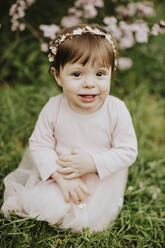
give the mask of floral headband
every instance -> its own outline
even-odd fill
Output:
[[[117,51],[113,40],[111,34],[107,34],[97,28],[92,29],[90,26],[84,26],[86,27],[76,29],[71,33],[62,34],[58,39],[50,43],[49,50],[50,48],[51,53],[48,54],[49,61],[52,62],[53,62],[57,53],[58,48],[62,42],[63,42],[68,38],[72,38],[72,37],[77,35],[81,35],[85,33],[91,33],[97,35],[99,35],[105,37],[105,39],[109,41],[112,47],[115,57],[115,70],[117,66]]]

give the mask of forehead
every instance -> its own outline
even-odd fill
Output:
[[[112,50],[110,45],[108,41],[104,38],[99,36],[94,36],[89,34],[86,34],[79,36],[72,38],[74,39],[64,41],[64,42],[61,47],[64,53],[65,62],[63,65],[69,62],[73,64],[78,63],[84,66],[87,64],[91,64],[94,67],[98,65],[101,66],[110,67],[112,63]]]
[[[111,68],[111,65],[108,69],[105,65],[97,63],[92,64],[94,63],[88,63],[84,65],[82,63],[78,62],[74,63],[68,62],[64,67],[64,68],[69,70],[86,69],[92,70],[92,69],[96,70],[94,69],[105,69],[107,70]]]

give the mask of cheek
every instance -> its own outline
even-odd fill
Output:
[[[63,88],[64,93],[71,94],[73,94],[77,92],[78,91],[78,87],[76,85],[72,84],[67,84],[69,85],[65,85]]]
[[[106,82],[102,82],[102,84],[100,84],[100,90],[102,93],[109,94],[110,88],[110,81]]]

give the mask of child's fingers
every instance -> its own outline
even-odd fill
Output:
[[[64,176],[64,179],[68,179],[66,180],[71,179],[72,179],[80,177],[80,174],[78,172],[74,172],[70,174]]]
[[[67,167],[71,166],[71,162],[67,161],[68,162],[64,161],[58,160],[56,162],[63,167]]]
[[[63,167],[65,168],[60,168],[56,171],[58,172],[65,175],[68,174],[75,172],[74,171],[74,169],[70,167]]]
[[[70,155],[61,155],[63,156],[59,156],[59,160],[67,162],[71,162],[72,160],[72,156]]]
[[[81,202],[85,200],[85,195],[83,190],[82,190],[79,186],[76,190],[77,193]]]
[[[70,191],[70,194],[73,200],[76,204],[79,204],[80,202],[79,196],[78,196],[77,192],[73,191]]]
[[[67,191],[63,191],[63,194],[66,202],[69,202],[69,192]]]
[[[75,150],[72,150],[71,154],[74,155],[79,154],[79,150],[77,149],[73,149]]]
[[[84,183],[80,183],[79,187],[80,185],[80,187],[86,194],[90,195],[89,189],[88,188]]]

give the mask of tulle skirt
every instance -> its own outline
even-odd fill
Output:
[[[42,181],[30,155],[29,149],[27,149],[19,166],[17,169],[5,177],[4,181],[5,187],[4,198],[4,202],[1,209],[3,212],[6,218],[10,218],[10,214],[14,214],[23,217],[36,218],[37,220],[46,221],[51,225],[56,224],[63,228],[71,228],[73,232],[82,231],[82,228],[88,227],[90,231],[101,231],[108,228],[110,223],[115,220],[119,213],[123,204],[123,200],[127,177],[127,168],[102,180],[99,179],[98,175],[94,174],[89,174],[81,178],[89,188],[90,194],[86,199],[84,203],[77,205],[71,201],[70,203],[65,202],[64,198],[57,184],[51,180]]]

